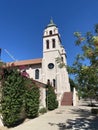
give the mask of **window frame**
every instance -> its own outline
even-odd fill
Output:
[[[56,85],[56,81],[57,80],[53,79],[53,86],[55,89]]]
[[[52,48],[55,48],[56,47],[56,43],[55,39],[52,39]]]
[[[35,79],[39,79],[39,69],[35,69]]]
[[[51,29],[49,32],[49,35],[52,35],[53,33]]]
[[[49,40],[46,40],[46,49],[49,49]]]

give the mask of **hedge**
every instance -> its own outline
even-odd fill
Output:
[[[6,68],[8,69],[3,69],[2,89],[2,96],[1,103],[3,122],[5,126],[11,127],[17,125],[22,122],[25,118],[33,118],[37,116],[38,116],[39,104],[39,96],[40,96],[39,92],[39,88],[34,84],[32,80],[28,78],[23,75],[16,69],[10,68]]]

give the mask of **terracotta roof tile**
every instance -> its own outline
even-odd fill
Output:
[[[13,62],[9,62],[8,61],[7,66],[11,66],[13,64],[15,66],[27,65],[40,64],[42,63],[42,58],[37,59],[25,60]]]

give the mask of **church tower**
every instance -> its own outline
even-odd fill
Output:
[[[66,53],[64,47],[62,45],[60,35],[58,29],[58,27],[54,23],[52,19],[51,19],[49,24],[48,24],[44,30],[43,37],[43,53],[42,70],[42,75],[43,79],[42,79],[43,81],[41,82],[45,83],[49,83],[55,88],[55,92],[57,93],[58,100],[61,100],[62,96],[64,92],[70,92],[70,88],[68,74],[65,66],[62,66],[62,64],[65,65],[67,65],[66,60]]]

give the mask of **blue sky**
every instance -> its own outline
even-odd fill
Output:
[[[75,38],[74,38],[73,34],[75,31],[79,31],[83,33],[84,34],[88,31],[93,31],[93,28],[96,23],[98,23],[98,0],[40,0],[0,0],[0,46],[2,49],[2,53],[1,57],[2,61],[7,62],[13,61],[4,50],[5,49],[10,52],[10,54],[14,56],[16,60],[24,60],[38,58],[42,57],[42,41],[43,31],[46,26],[49,22],[51,17],[53,18],[54,23],[58,26],[60,34],[61,34],[62,43],[64,46],[66,50],[67,54],[67,61],[70,66],[74,60],[75,56],[80,52],[80,49],[74,45]]]

